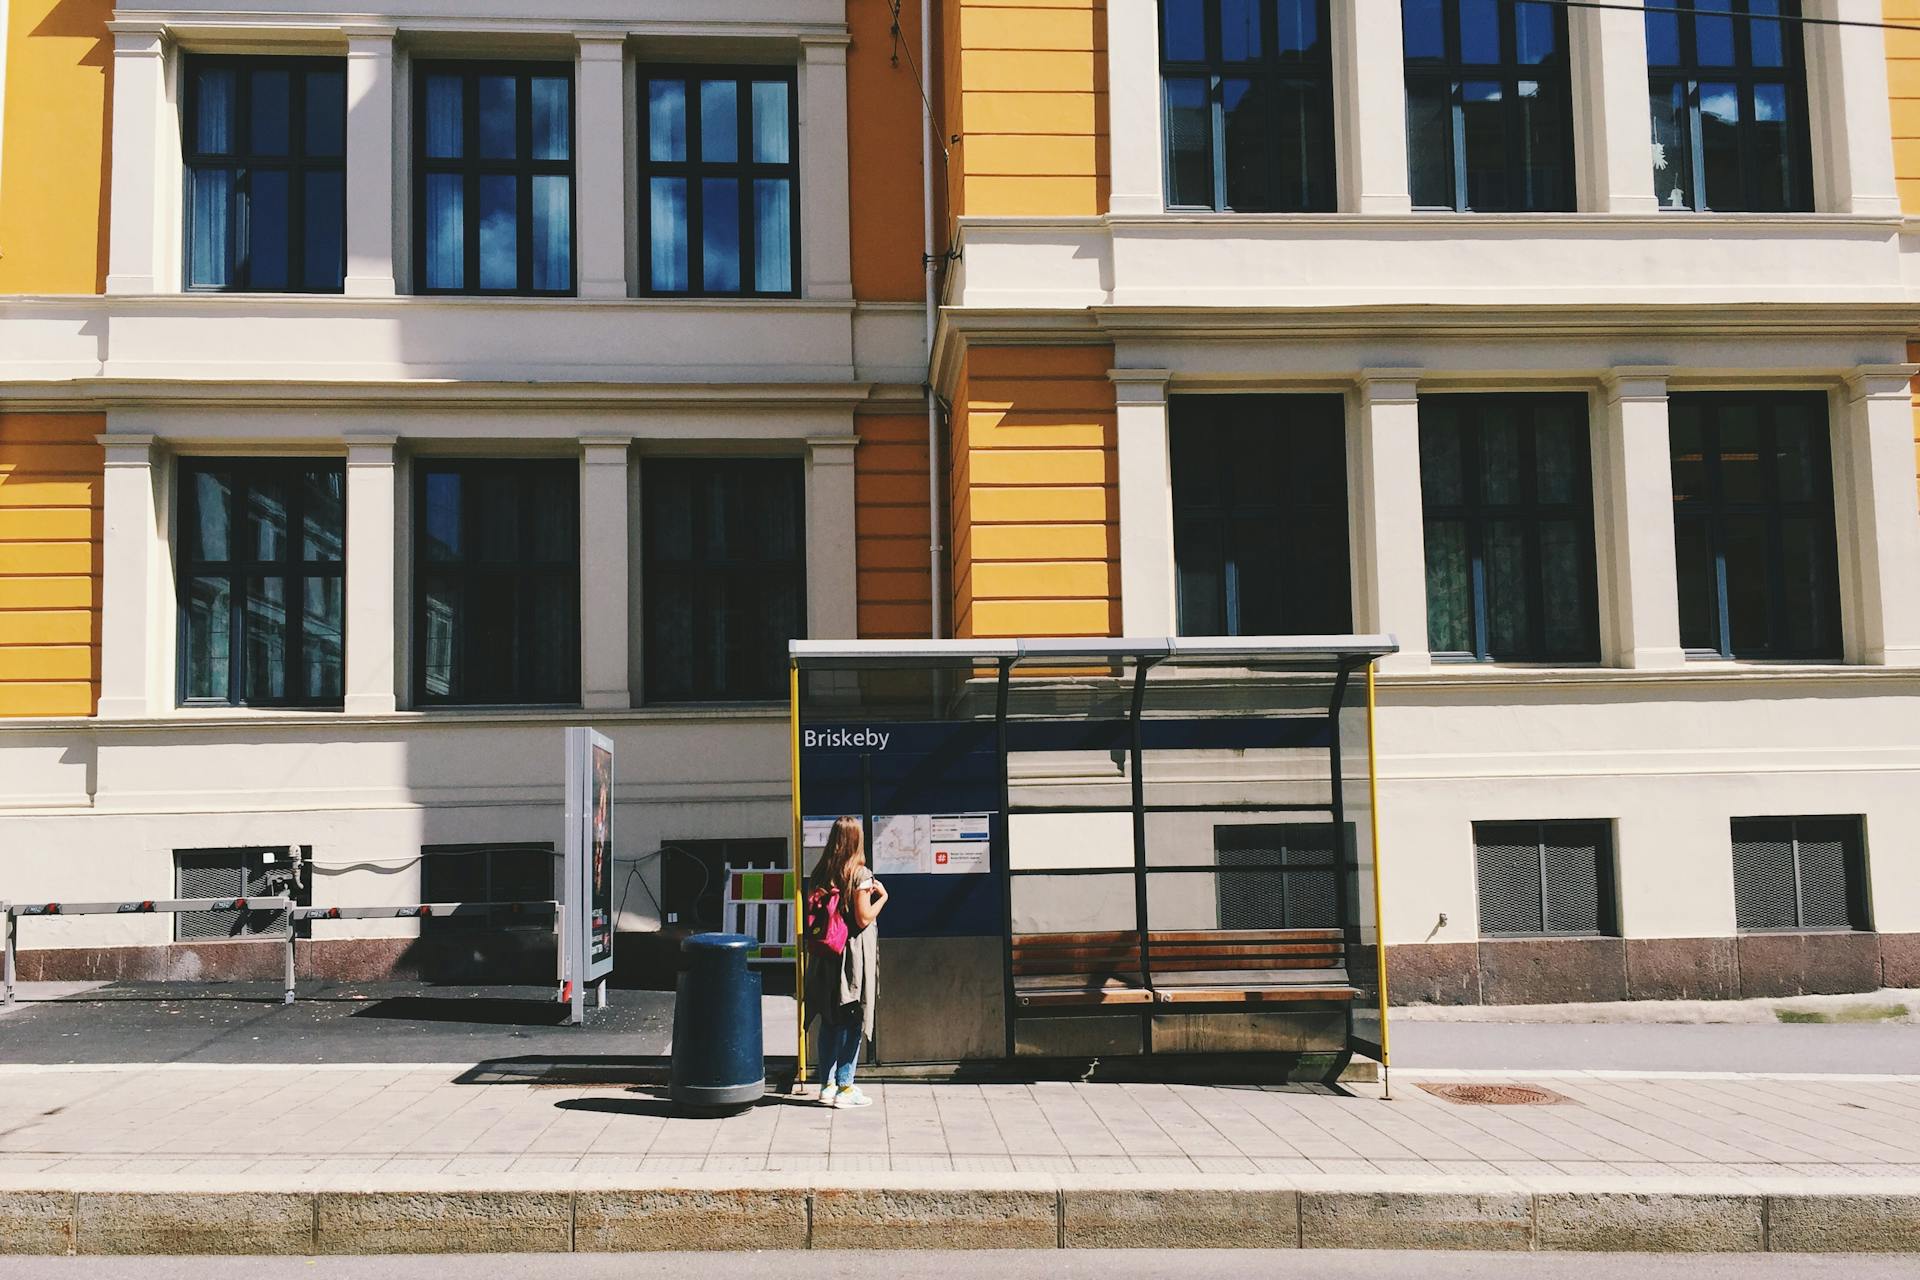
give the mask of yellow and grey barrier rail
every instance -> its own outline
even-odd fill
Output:
[[[532,917],[555,915],[558,908],[554,900],[499,902],[450,902],[371,906],[301,906],[282,896],[246,898],[158,899],[111,902],[0,903],[0,920],[4,920],[4,992],[0,996],[0,1005],[11,1005],[15,1000],[19,920],[30,917],[206,912],[287,912],[289,924],[284,939],[284,1004],[295,1001],[296,923],[329,920],[372,919],[432,919],[506,915]]]

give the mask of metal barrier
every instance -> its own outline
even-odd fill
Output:
[[[202,912],[287,912],[288,926],[284,939],[284,1004],[291,1005],[296,999],[296,923],[329,920],[368,919],[430,919],[490,916],[500,913],[533,916],[556,914],[558,904],[552,900],[477,903],[451,902],[372,907],[298,906],[289,898],[276,896],[259,898],[144,900],[118,902],[15,904],[0,901],[0,917],[4,917],[4,989],[0,1005],[14,1004],[17,966],[18,921],[26,917]]]

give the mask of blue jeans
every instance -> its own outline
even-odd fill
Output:
[[[820,1081],[822,1086],[852,1087],[862,1043],[863,1017],[861,1006],[856,1004],[824,1013],[820,1019],[819,1043]]]

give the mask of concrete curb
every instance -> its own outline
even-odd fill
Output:
[[[676,1185],[533,1190],[193,1191],[0,1190],[0,1254],[65,1255],[214,1254],[355,1254],[789,1249],[1164,1248],[1390,1248],[1622,1252],[1920,1252],[1920,1193],[1759,1192],[1716,1186],[1685,1190],[1458,1188],[1429,1185],[1403,1188],[1233,1187],[1072,1179],[972,1186],[962,1179],[901,1181],[878,1174],[876,1186]]]

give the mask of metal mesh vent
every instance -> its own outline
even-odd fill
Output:
[[[1734,878],[1737,926],[1744,929],[1793,928],[1799,923],[1791,824],[1784,822],[1746,822],[1737,824],[1734,847]]]
[[[1540,934],[1591,935],[1608,933],[1612,924],[1608,824],[1595,822],[1551,822],[1474,825],[1482,934]]]
[[[1217,878],[1219,928],[1233,930],[1255,930],[1340,927],[1337,876],[1343,872],[1328,829],[1315,824],[1260,824],[1216,827],[1216,860],[1222,870]],[[1269,868],[1261,870],[1234,870],[1249,867]],[[1278,866],[1300,870],[1272,870]]]
[[[1481,929],[1482,933],[1539,933],[1542,922],[1542,886],[1537,843],[1514,839],[1522,833],[1514,828],[1487,828],[1478,841],[1477,856]]]
[[[257,849],[183,851],[175,854],[177,896],[184,898],[233,898],[271,896],[275,887],[269,880],[262,852]],[[177,940],[229,939],[267,935],[284,936],[289,923],[285,912],[185,912],[174,916]]]
[[[1600,850],[1592,840],[1568,841],[1564,832],[1549,831],[1544,850],[1547,884],[1547,930],[1556,933],[1600,933],[1602,909],[1599,864]]]
[[[1741,819],[1732,824],[1737,926],[1745,930],[1784,929],[1844,929],[1863,926],[1855,917],[1861,853],[1858,819]]]
[[[1802,927],[1846,929],[1851,925],[1848,867],[1849,857],[1848,834],[1840,824],[1829,822],[1802,822],[1798,831]]]

